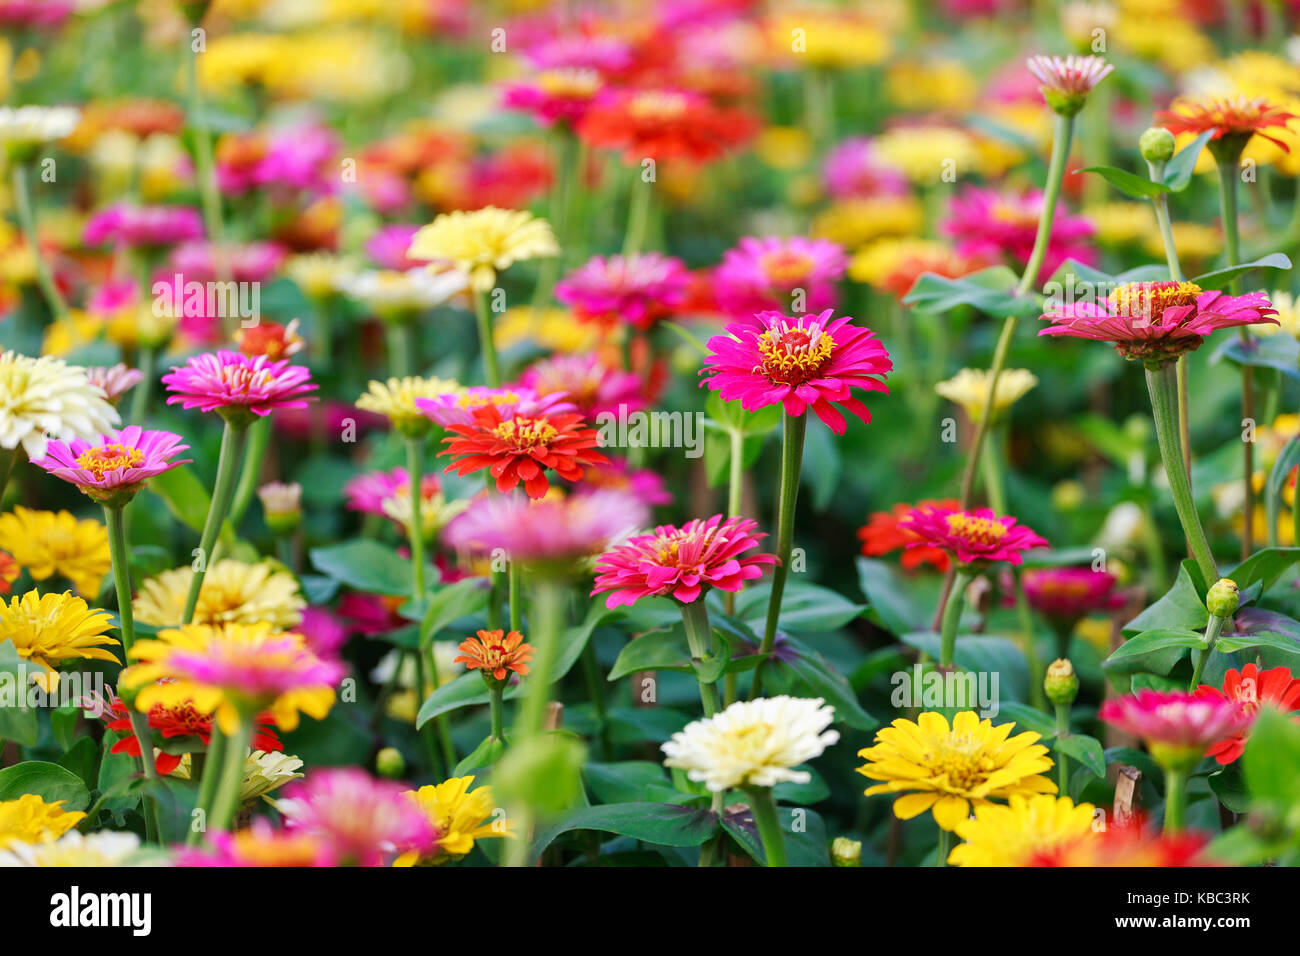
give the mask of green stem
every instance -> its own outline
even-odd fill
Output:
[[[407,529],[411,555],[413,600],[418,604],[425,599],[425,572],[422,505],[423,438],[406,438],[406,456],[411,502],[411,518]]]
[[[942,616],[939,666],[943,671],[951,670],[954,666],[956,638],[962,610],[965,602],[965,591],[973,575],[967,570],[959,568],[955,574],[952,588],[948,595]]]
[[[777,523],[778,528],[777,547],[778,562],[773,571],[772,584],[763,637],[759,653],[764,656],[755,669],[750,696],[754,699],[762,694],[762,673],[766,659],[773,649],[778,626],[784,588],[788,574],[793,542],[796,509],[806,428],[806,414],[793,415],[783,410],[783,435],[781,480],[779,493]]]
[[[495,388],[500,386],[500,377],[498,361],[493,334],[493,321],[484,292],[475,289],[473,295],[476,319],[484,372],[485,382],[488,387]]]
[[[740,516],[743,487],[743,466],[744,434],[739,430],[731,430],[729,434],[729,449],[728,516]],[[724,676],[723,692],[724,706],[734,702],[737,696],[737,678],[735,672],[729,671]],[[735,592],[725,592],[724,597],[724,612],[729,616],[734,614],[736,596]]]
[[[385,328],[390,374],[398,378],[404,378],[412,375],[413,361],[412,337],[410,333],[411,321],[397,321],[389,319],[385,323]]]
[[[1145,370],[1158,443],[1177,514],[1181,522],[1190,552],[1196,561],[1204,581],[1211,584],[1218,579],[1218,572],[1193,499],[1189,479],[1180,454],[1181,441],[1178,434],[1176,369],[1174,363],[1169,362],[1158,368]]]
[[[584,680],[596,720],[598,730],[597,735],[602,758],[608,760],[611,755],[608,728],[608,716],[604,696],[604,686],[597,658],[593,639],[589,638],[583,648],[581,658]]]
[[[238,527],[255,496],[266,454],[269,447],[272,433],[270,416],[256,420],[248,428],[248,441],[237,486],[233,498],[228,518],[232,531]]]
[[[1069,704],[1055,704],[1057,739],[1058,741],[1069,735]],[[1055,755],[1058,766],[1058,793],[1062,796],[1067,796],[1068,772],[1068,760],[1064,753],[1057,749]]]
[[[210,831],[223,831],[228,829],[238,809],[240,793],[244,777],[246,754],[251,736],[253,719],[252,715],[241,714],[238,728],[226,743],[226,748],[223,757],[220,779],[213,802],[212,810],[206,822]]]
[[[37,283],[50,310],[55,319],[62,319],[67,315],[68,307],[57,287],[52,273],[41,252],[38,240],[35,216],[27,175],[27,168],[24,161],[18,160],[13,163],[13,188],[16,211],[25,240],[30,249],[35,263]]]
[[[1048,249],[1058,200],[1074,133],[1075,118],[1057,115],[1042,208],[1036,234],[1034,247],[1016,290],[1018,297],[1027,294],[1037,279]],[[1006,316],[995,350],[988,377],[985,410],[995,409],[996,390],[1018,322],[1017,316]],[[991,417],[987,412],[978,422],[963,475],[961,489],[961,506],[964,510],[971,506],[975,481]]]
[[[1211,614],[1204,635],[1204,647],[1197,652],[1193,673],[1187,691],[1194,693],[1199,685],[1206,665],[1224,625],[1225,618]]]
[[[714,643],[706,606],[702,594],[695,601],[687,603],[679,602],[688,644],[693,660],[702,661],[712,658],[714,651]],[[710,717],[717,713],[720,708],[718,693],[715,684],[706,682],[697,672],[700,694],[705,716]]]
[[[495,683],[489,687],[489,697],[491,724],[491,736],[497,740],[505,741],[504,722],[504,683]]]
[[[935,867],[946,867],[948,857],[951,851],[953,834],[950,831],[940,828],[936,851]]]
[[[631,196],[629,198],[629,213],[622,253],[625,258],[637,255],[641,250],[644,240],[654,185],[650,182],[646,182],[637,177],[632,184]]]
[[[188,59],[189,75],[189,105],[190,121],[194,130],[195,168],[204,220],[209,238],[213,244],[216,257],[217,278],[222,281],[228,278],[223,217],[221,198],[216,177],[211,131],[204,115],[204,103],[199,81],[198,68],[199,52],[192,49]]]
[[[1166,798],[1164,822],[1164,832],[1172,834],[1181,832],[1184,826],[1186,799],[1186,774],[1184,770],[1164,767]]]
[[[158,353],[158,348],[151,346],[144,346],[140,352],[138,366],[142,376],[131,396],[130,421],[135,424],[143,426],[151,397]]]
[[[19,454],[19,445],[11,449],[0,447],[0,502],[2,502],[9,480],[14,470]]]
[[[221,773],[227,741],[225,734],[214,724],[211,731],[199,783],[199,790],[196,806],[206,812],[211,812],[212,802]],[[187,835],[186,844],[192,846],[197,844],[201,839],[202,831],[191,828]]]
[[[776,807],[770,788],[758,787],[749,787],[746,791],[753,816],[763,848],[767,867],[785,867],[787,863],[783,832],[779,823]]]
[[[1189,369],[1186,355],[1180,355],[1176,362],[1178,430],[1182,461],[1190,483],[1191,459],[1189,406]],[[1161,193],[1152,197],[1152,203],[1171,279],[1176,282],[1184,281],[1184,274],[1181,268],[1172,231],[1172,223],[1168,208],[1167,194]],[[1149,161],[1148,165],[1151,182],[1162,182],[1165,169],[1164,161]]]
[[[532,643],[536,651],[529,678],[531,686],[520,707],[516,722],[516,738],[521,742],[539,734],[543,725],[546,706],[549,696],[551,678],[562,637],[564,616],[565,588],[561,582],[543,577],[534,592],[532,606],[534,620],[532,626]]]
[[[186,625],[192,621],[206,572],[212,558],[212,550],[229,509],[235,486],[237,472],[243,459],[243,450],[247,437],[247,427],[242,425],[237,426],[226,420],[224,427],[214,488],[199,547],[200,566],[192,578],[181,623]]]

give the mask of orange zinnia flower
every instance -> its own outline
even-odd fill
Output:
[[[753,117],[738,109],[716,106],[708,98],[689,91],[670,89],[628,89],[611,92],[598,98],[579,124],[577,135],[591,146],[618,151],[627,164],[636,164],[647,158],[659,161],[680,159],[699,164],[715,160],[754,136],[758,127]]]
[[[914,532],[899,526],[900,519],[911,511],[913,506],[903,503],[894,506],[890,512],[876,512],[871,515],[868,524],[858,529],[857,535],[862,542],[861,554],[869,557],[880,556],[905,547],[909,543],[919,539]],[[940,572],[947,572],[950,562],[948,554],[938,547],[914,547],[904,551],[899,561],[903,568],[910,571],[928,563]],[[959,505],[954,498],[938,501],[920,501],[917,507],[932,506],[955,508]]]
[[[11,555],[4,551],[0,551],[0,594],[6,594],[10,593],[12,583],[20,574],[20,567]]]
[[[1182,99],[1175,102],[1170,109],[1157,113],[1157,120],[1171,132],[1199,134],[1213,130],[1212,140],[1235,137],[1240,139],[1242,147],[1253,134],[1258,134],[1289,153],[1289,147],[1283,142],[1261,131],[1273,127],[1285,128],[1296,116],[1272,104],[1262,97],[1248,98],[1242,95],[1232,99],[1215,99],[1200,101]]]
[[[511,631],[503,636],[503,630],[492,630],[480,630],[459,645],[460,655],[453,659],[457,663],[464,663],[469,670],[480,670],[486,678],[489,674],[497,681],[504,681],[510,670],[522,676],[526,676],[529,670],[528,663],[532,659],[534,648],[523,641],[521,632]]]
[[[473,409],[471,423],[464,425],[452,424],[447,429],[455,434],[442,439],[449,447],[440,454],[454,456],[455,460],[445,470],[464,476],[487,466],[496,481],[496,488],[503,493],[510,492],[522,481],[529,498],[542,498],[550,489],[545,473],[548,468],[567,481],[579,481],[583,475],[582,464],[608,464],[608,458],[592,449],[600,442],[597,430],[585,427],[581,414],[569,413],[534,416],[513,413],[505,418],[495,404]]]

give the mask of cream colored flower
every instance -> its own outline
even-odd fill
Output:
[[[292,574],[269,563],[248,564],[234,559],[221,559],[208,568],[193,617],[193,623],[216,625],[227,623],[254,624],[265,621],[280,629],[288,629],[299,625],[306,603]],[[163,572],[143,582],[135,601],[136,621],[156,626],[176,626],[181,620],[194,570],[187,566]]]
[[[106,831],[86,835],[74,830],[68,832],[56,841],[12,844],[6,851],[0,851],[0,867],[107,867],[145,865],[140,853],[140,840],[134,833]]]
[[[240,791],[240,803],[246,803],[274,792],[290,781],[305,776],[300,771],[304,764],[300,758],[285,753],[251,750],[246,753],[243,779]],[[191,756],[186,753],[170,776],[184,780],[191,779]]]
[[[352,260],[345,256],[319,252],[294,256],[287,261],[284,268],[286,274],[309,299],[324,299],[338,290],[340,281],[356,272]]]
[[[661,746],[666,755],[665,766],[684,769],[691,780],[705,783],[710,791],[719,792],[742,786],[770,787],[782,782],[805,783],[812,778],[808,772],[791,769],[816,757],[840,738],[838,732],[827,729],[835,714],[822,698],[810,699],[781,696],[736,702],[711,718],[692,722]]]
[[[431,495],[422,495],[420,521],[422,533],[425,540],[431,539],[449,522],[467,508],[470,502],[464,499],[448,501],[440,490]],[[393,494],[383,500],[381,506],[385,516],[400,525],[409,537],[412,518],[410,485],[406,483],[397,487]]]
[[[1300,304],[1290,292],[1278,290],[1269,296],[1272,306],[1278,311],[1275,317],[1277,324],[1265,323],[1249,326],[1250,330],[1257,336],[1266,337],[1280,333],[1284,333],[1300,340]]]
[[[64,440],[75,438],[90,440],[120,423],[120,415],[107,401],[103,389],[90,383],[85,369],[51,357],[34,358],[11,351],[0,353],[0,448],[14,449],[21,443],[29,458],[43,457],[49,437]]]
[[[80,112],[76,108],[64,107],[22,106],[18,108],[0,107],[0,143],[12,148],[25,149],[64,139],[75,130],[80,120]]]
[[[447,260],[469,273],[472,286],[478,293],[490,290],[496,282],[496,275],[518,261],[559,255],[559,248],[550,224],[527,211],[502,209],[489,206],[475,211],[456,211],[439,215],[432,223],[421,228],[414,237],[407,255],[418,259]]]
[[[270,482],[256,489],[265,513],[269,516],[287,516],[298,515],[301,511],[302,486],[297,483]]]
[[[468,279],[460,270],[433,273],[421,268],[403,271],[385,270],[368,270],[340,277],[337,282],[338,290],[366,305],[381,317],[401,317],[440,306],[467,287]]]
[[[427,431],[432,423],[421,412],[417,406],[417,399],[433,399],[445,394],[461,393],[463,389],[454,381],[437,378],[410,377],[390,378],[385,382],[375,380],[370,382],[366,391],[355,403],[357,408],[386,416],[396,430],[405,435],[421,434]]]
[[[965,368],[951,379],[935,384],[935,392],[961,406],[971,421],[977,423],[983,418],[988,391],[988,371]],[[1005,369],[998,378],[994,407],[995,418],[1037,385],[1038,379],[1026,369]]]

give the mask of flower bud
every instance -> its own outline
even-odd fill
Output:
[[[404,774],[406,766],[403,756],[395,747],[385,747],[379,751],[376,757],[376,771],[380,776],[391,779],[398,779]]]
[[[1162,127],[1151,127],[1143,132],[1139,140],[1139,149],[1143,158],[1149,162],[1166,162],[1173,157],[1175,150],[1175,137],[1169,130]]]
[[[1077,696],[1079,688],[1079,682],[1072,665],[1068,659],[1056,659],[1047,669],[1044,684],[1044,690],[1049,701],[1055,706],[1068,706],[1073,703]]]
[[[1238,586],[1232,579],[1222,578],[1215,583],[1209,590],[1207,594],[1206,605],[1211,614],[1217,617],[1224,618],[1232,615],[1237,609],[1240,599]]]
[[[861,867],[862,843],[842,836],[834,838],[831,848],[831,856],[833,865],[837,867]]]
[[[284,534],[292,532],[301,522],[301,484],[272,482],[260,487],[256,492],[261,502],[268,527],[276,534]]]

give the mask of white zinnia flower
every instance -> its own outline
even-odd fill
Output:
[[[257,750],[246,750],[243,780],[241,784],[239,802],[244,804],[275,791],[290,781],[305,776],[299,772],[304,764],[300,758],[286,753]],[[191,757],[186,753],[170,776],[184,780],[191,779]]]
[[[0,143],[18,147],[31,147],[63,139],[75,130],[80,120],[80,111],[72,107],[23,106],[18,108],[0,107]]]
[[[140,840],[134,833],[105,831],[87,835],[74,830],[68,832],[56,841],[37,843],[16,843],[0,853],[0,867],[106,867],[134,865],[126,861],[140,850]]]
[[[340,291],[379,312],[405,312],[429,309],[442,304],[468,287],[468,276],[464,271],[455,270],[434,274],[423,268],[416,268],[404,271],[368,270],[338,278],[337,285]]]
[[[705,783],[710,791],[719,792],[742,786],[770,787],[782,782],[806,783],[812,778],[808,772],[790,769],[814,758],[839,739],[838,731],[826,730],[833,720],[834,711],[822,698],[806,699],[781,696],[736,702],[715,716],[690,723],[661,747],[667,756],[665,766],[684,769],[691,780]]]
[[[90,381],[85,369],[51,357],[34,358],[11,351],[0,353],[0,449],[14,449],[21,443],[30,459],[44,457],[48,438],[67,440],[75,437],[90,440],[120,423],[119,413],[107,402],[104,390]]]

